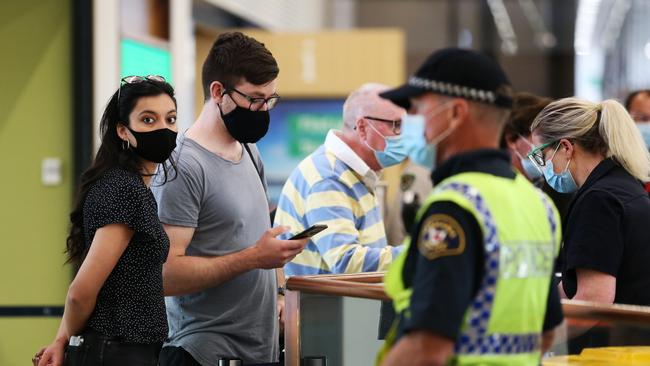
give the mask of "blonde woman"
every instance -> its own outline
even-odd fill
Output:
[[[562,273],[560,292],[563,297],[597,302],[650,305],[650,199],[642,184],[650,179],[650,156],[643,140],[632,119],[621,104],[613,100],[595,103],[575,98],[565,98],[554,102],[543,109],[531,126],[535,148],[528,155],[542,172],[549,185],[561,193],[577,193],[569,207],[563,230],[564,240],[560,258]],[[586,344],[593,345],[595,341],[586,340]]]

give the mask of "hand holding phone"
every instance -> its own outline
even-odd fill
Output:
[[[320,225],[316,224],[318,225],[313,225],[305,230],[297,234],[290,238],[288,239],[291,240],[295,240],[299,239],[310,238],[322,231],[328,228],[328,226],[326,225]]]

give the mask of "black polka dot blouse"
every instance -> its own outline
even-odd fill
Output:
[[[83,211],[85,243],[90,246],[97,229],[112,223],[124,223],[134,230],[134,234],[127,248],[99,292],[95,308],[87,323],[87,327],[103,334],[118,337],[125,342],[150,343],[165,341],[168,330],[162,280],[162,268],[169,250],[169,241],[157,216],[157,205],[152,193],[137,174],[116,168],[109,171],[91,187],[84,202]]]

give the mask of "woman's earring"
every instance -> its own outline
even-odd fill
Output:
[[[122,149],[125,150],[130,149],[130,141],[128,140],[123,140],[122,143]]]

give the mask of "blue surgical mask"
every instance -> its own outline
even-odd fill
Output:
[[[530,159],[523,156],[515,149],[514,151],[520,160],[521,166],[526,176],[531,180],[535,180],[543,176],[542,172]],[[528,144],[531,149],[535,146],[525,137],[521,135],[518,135],[522,140]]]
[[[437,144],[453,132],[453,128],[449,128],[436,137],[432,143],[427,143],[425,134],[426,120],[444,111],[449,107],[449,103],[444,103],[424,115],[407,115],[402,122],[402,135],[408,148],[409,158],[415,163],[429,169],[435,169],[437,150]]]
[[[399,135],[386,137],[374,127],[372,123],[367,123],[371,128],[385,140],[385,147],[383,151],[381,151],[374,149],[366,142],[366,146],[373,151],[379,164],[383,169],[400,163],[405,160],[408,155],[407,147],[401,134]]]
[[[520,160],[521,165],[523,170],[526,175],[530,180],[534,180],[540,178],[543,174],[531,160],[527,158],[521,157]]]
[[[568,161],[566,166],[564,170],[560,173],[555,173],[553,164],[552,159],[554,157],[560,146],[559,144],[552,156],[551,159],[547,160],[543,171],[545,179],[551,188],[560,193],[572,193],[576,191],[578,187],[569,170],[568,169],[571,160]]]
[[[425,136],[425,120],[423,115],[407,115],[402,119],[401,131],[401,135],[407,147],[408,155],[413,162],[426,168],[432,169],[434,168],[436,153],[436,146],[427,144]]]
[[[650,150],[650,123],[636,123],[636,125],[642,136],[647,148]]]

